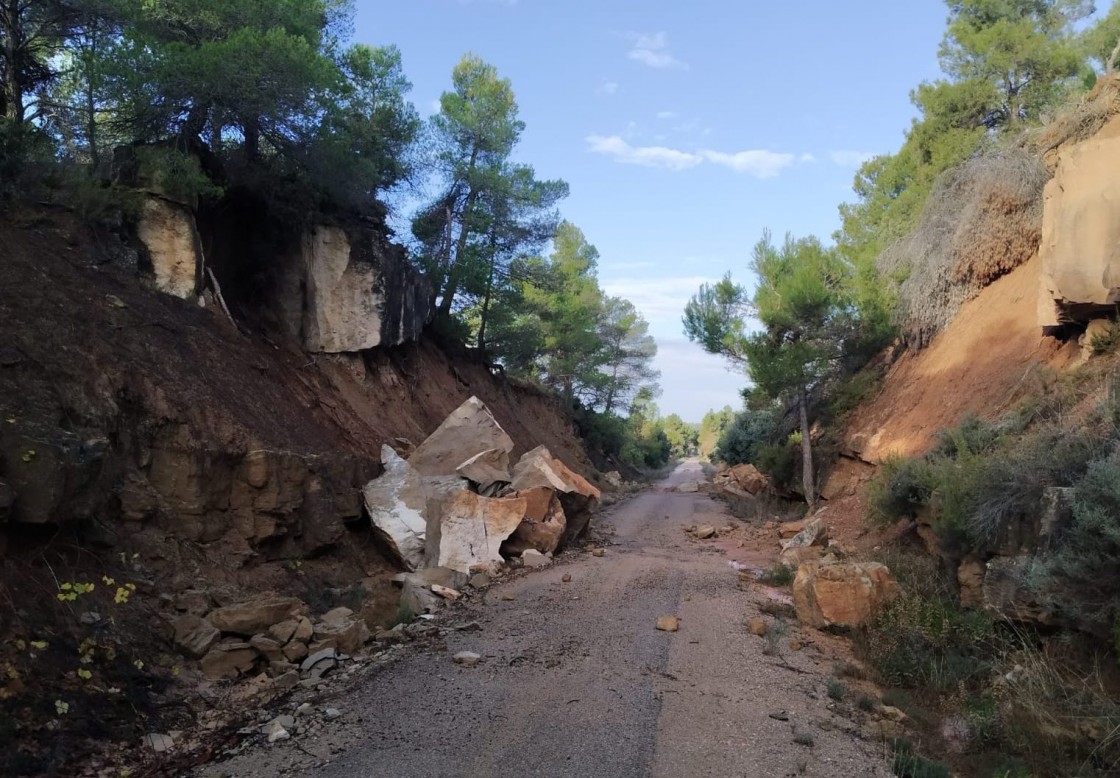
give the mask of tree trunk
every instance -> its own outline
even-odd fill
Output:
[[[6,0],[3,19],[4,23],[3,37],[5,42],[4,59],[4,100],[5,118],[12,121],[18,125],[23,123],[25,116],[22,85],[20,78],[21,64],[21,41],[22,35],[20,13],[20,0]]]
[[[815,483],[811,445],[811,432],[809,424],[807,392],[803,388],[799,393],[798,400],[801,434],[803,488],[806,500],[810,510],[815,507],[816,502]]]
[[[469,235],[469,229],[468,224],[470,213],[478,194],[475,188],[471,187],[465,202],[462,217],[462,223],[455,250],[448,272],[439,309],[439,315],[446,316],[450,314],[454,297],[457,291],[459,280],[459,266],[464,254]]]
[[[477,348],[484,353],[486,344],[485,338],[493,288],[494,279],[496,268],[496,260],[491,262],[488,277],[486,291],[484,296],[480,319],[480,323],[477,341]]]
[[[468,191],[461,217],[462,222],[455,250],[454,257],[448,257],[448,266],[446,278],[444,284],[443,295],[438,311],[441,316],[449,315],[458,284],[458,278],[457,267],[464,254],[469,235],[469,224],[470,214],[478,194],[476,187],[471,182],[480,151],[476,144],[472,149],[465,176]]]

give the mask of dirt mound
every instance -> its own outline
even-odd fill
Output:
[[[890,454],[911,455],[928,448],[936,431],[953,426],[970,413],[992,420],[1008,410],[1018,398],[1027,372],[1038,365],[1059,369],[1073,363],[1077,355],[1077,348],[1042,336],[1036,314],[1041,265],[1036,257],[994,282],[962,306],[958,314],[924,351],[904,354],[889,370],[879,394],[852,413],[845,437],[847,447],[865,461],[878,463]]]

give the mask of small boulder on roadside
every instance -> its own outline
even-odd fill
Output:
[[[713,538],[717,533],[716,528],[710,525],[701,525],[696,528],[693,534],[697,539],[702,540]]]
[[[185,655],[195,659],[199,659],[206,655],[210,650],[220,639],[220,631],[213,626],[209,621],[199,616],[187,613],[177,618],[173,624],[175,646]]]
[[[307,613],[307,605],[297,598],[270,596],[218,608],[209,614],[208,621],[221,632],[238,634],[248,637],[267,630],[276,624]]]
[[[765,619],[759,617],[751,619],[748,623],[748,631],[755,636],[763,637],[769,632],[769,626]]]
[[[258,652],[248,642],[232,641],[223,641],[212,648],[201,660],[201,671],[208,680],[231,679],[252,670],[259,656]]]
[[[469,667],[473,667],[477,665],[481,662],[482,657],[477,653],[469,651],[462,651],[457,653],[453,657],[453,662],[459,665]]]
[[[671,632],[675,632],[679,630],[680,623],[680,619],[673,615],[663,615],[656,620],[656,629],[660,631]]]
[[[781,543],[783,550],[801,547],[824,546],[828,541],[827,528],[821,518],[815,518],[804,524],[804,528],[795,535]]]
[[[794,607],[801,622],[815,628],[838,627],[851,628],[866,624],[880,608],[898,595],[898,586],[887,567],[879,563],[840,563],[826,564],[811,562],[802,565],[798,570],[793,586]]]

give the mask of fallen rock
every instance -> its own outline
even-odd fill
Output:
[[[273,743],[290,739],[291,736],[288,730],[278,721],[273,721],[269,726],[267,734],[267,739],[269,743]]]
[[[572,581],[572,577],[571,573],[564,573],[561,579],[561,583],[569,583]]]
[[[697,493],[699,490],[699,485],[695,482],[686,482],[676,486],[676,491],[682,493]]]
[[[446,600],[455,601],[461,598],[462,594],[457,590],[437,584],[431,584],[431,591]]]
[[[513,595],[507,593],[502,595],[500,599],[503,601],[512,601],[515,599]]]
[[[209,615],[208,619],[212,625],[222,632],[228,632],[248,636],[266,631],[274,625],[307,612],[307,605],[297,598],[285,597],[264,597],[259,599],[218,608]]]
[[[195,659],[199,659],[206,655],[220,639],[220,631],[213,626],[208,620],[188,613],[177,618],[174,623],[174,642],[177,648],[185,655]]]
[[[484,572],[473,574],[468,584],[473,588],[480,589],[488,587],[492,582],[491,576]]]
[[[479,493],[485,496],[494,496],[500,488],[510,483],[512,479],[509,473],[509,452],[495,447],[479,453],[459,465],[456,469],[457,474],[471,482]]]
[[[551,559],[535,549],[528,549],[521,555],[522,564],[526,567],[535,568],[547,566],[551,563]]]
[[[352,617],[336,618],[330,622],[324,622],[314,626],[314,639],[324,647],[332,647],[343,653],[352,654],[357,652],[371,637],[370,631],[364,620]]]
[[[341,711],[335,708],[326,708],[323,712],[324,719],[330,721],[335,720],[341,717],[342,715]]]
[[[424,476],[456,476],[458,468],[482,453],[498,450],[499,454],[491,456],[487,461],[500,471],[509,471],[509,454],[515,446],[511,437],[504,431],[485,404],[478,398],[472,396],[457,409],[413,452],[408,461],[413,468]]]
[[[311,654],[300,665],[301,676],[314,679],[326,674],[337,667],[338,663],[336,649],[328,647]]]
[[[806,523],[803,519],[797,521],[785,522],[778,525],[778,531],[781,539],[786,540],[794,537],[803,531],[806,527]]]
[[[824,546],[827,542],[827,529],[823,522],[820,518],[814,518],[805,524],[804,528],[793,537],[781,543],[783,550],[799,547]]]
[[[563,538],[567,522],[566,516],[557,493],[549,487],[536,487],[516,493],[516,497],[526,499],[526,510],[525,517],[502,547],[502,553],[511,556],[516,556],[528,549],[534,549],[543,553],[554,553],[560,545]]]
[[[805,563],[820,560],[824,552],[820,547],[814,546],[807,547],[795,547],[783,550],[779,556],[780,562],[788,567],[797,568]]]
[[[696,538],[702,540],[714,537],[717,533],[716,528],[710,525],[703,525],[696,528],[695,532],[693,533]]]
[[[769,630],[769,626],[764,618],[759,617],[751,619],[748,623],[748,631],[752,634],[761,637],[765,636]]]
[[[756,495],[768,489],[770,485],[769,478],[757,470],[753,465],[745,464],[732,467],[729,473],[740,489],[751,495]]]
[[[811,562],[802,565],[798,570],[793,586],[793,599],[798,618],[804,624],[819,629],[827,627],[856,627],[867,623],[883,605],[894,599],[898,593],[898,586],[887,567],[878,563],[844,563],[826,564]]]
[[[502,544],[514,531],[521,522],[525,512],[526,502],[521,498],[489,498],[464,490],[454,495],[443,507],[438,565],[469,574],[474,564],[503,561],[500,553]]]
[[[656,629],[661,631],[672,632],[678,631],[680,623],[680,619],[678,617],[671,615],[665,615],[658,618],[656,622]]]
[[[291,662],[299,662],[308,656],[309,650],[307,643],[293,640],[282,647],[284,658]]]
[[[591,555],[594,557],[600,558],[604,557],[605,553],[604,549],[600,548],[596,548],[591,551]]]
[[[257,651],[249,644],[244,642],[223,642],[212,648],[201,660],[200,664],[203,675],[209,680],[230,679],[249,672],[254,666],[259,655]]]
[[[388,445],[382,445],[381,455],[384,471],[382,475],[367,484],[363,490],[363,499],[374,529],[406,569],[414,570],[424,565],[425,547],[428,524],[428,496],[420,474]]]
[[[262,634],[254,635],[250,640],[250,645],[266,658],[270,662],[284,662],[286,658],[283,652],[283,644],[277,641],[273,638]]]
[[[519,493],[530,489],[542,487],[552,489],[559,497],[566,521],[562,542],[569,543],[580,537],[586,531],[591,515],[598,508],[602,493],[581,476],[571,470],[559,460],[553,457],[546,447],[539,446],[521,457],[514,469],[511,490]]]
[[[609,471],[609,472],[602,474],[603,480],[612,487],[616,489],[622,487],[623,480],[621,474],[617,471]]]
[[[300,623],[297,619],[289,619],[274,625],[268,630],[270,636],[282,645],[287,643],[293,638]]]
[[[463,651],[456,653],[453,657],[454,663],[464,666],[471,667],[478,665],[481,661],[482,657],[478,653],[467,651]]]

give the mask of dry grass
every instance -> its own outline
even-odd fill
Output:
[[[963,303],[998,278],[1029,260],[1038,248],[1042,222],[1042,190],[1050,175],[1034,154],[1021,149],[1008,149],[977,157],[942,175],[924,206],[919,226],[910,235],[888,247],[878,259],[879,269],[885,276],[899,278],[899,323],[920,348],[951,321]]]
[[[1089,138],[1101,129],[1107,121],[1120,112],[1120,73],[1101,77],[1091,91],[1081,96],[1069,107],[1056,113],[1055,118],[1029,137],[1026,144],[1037,153],[1044,154],[1068,143],[1075,143]]]

